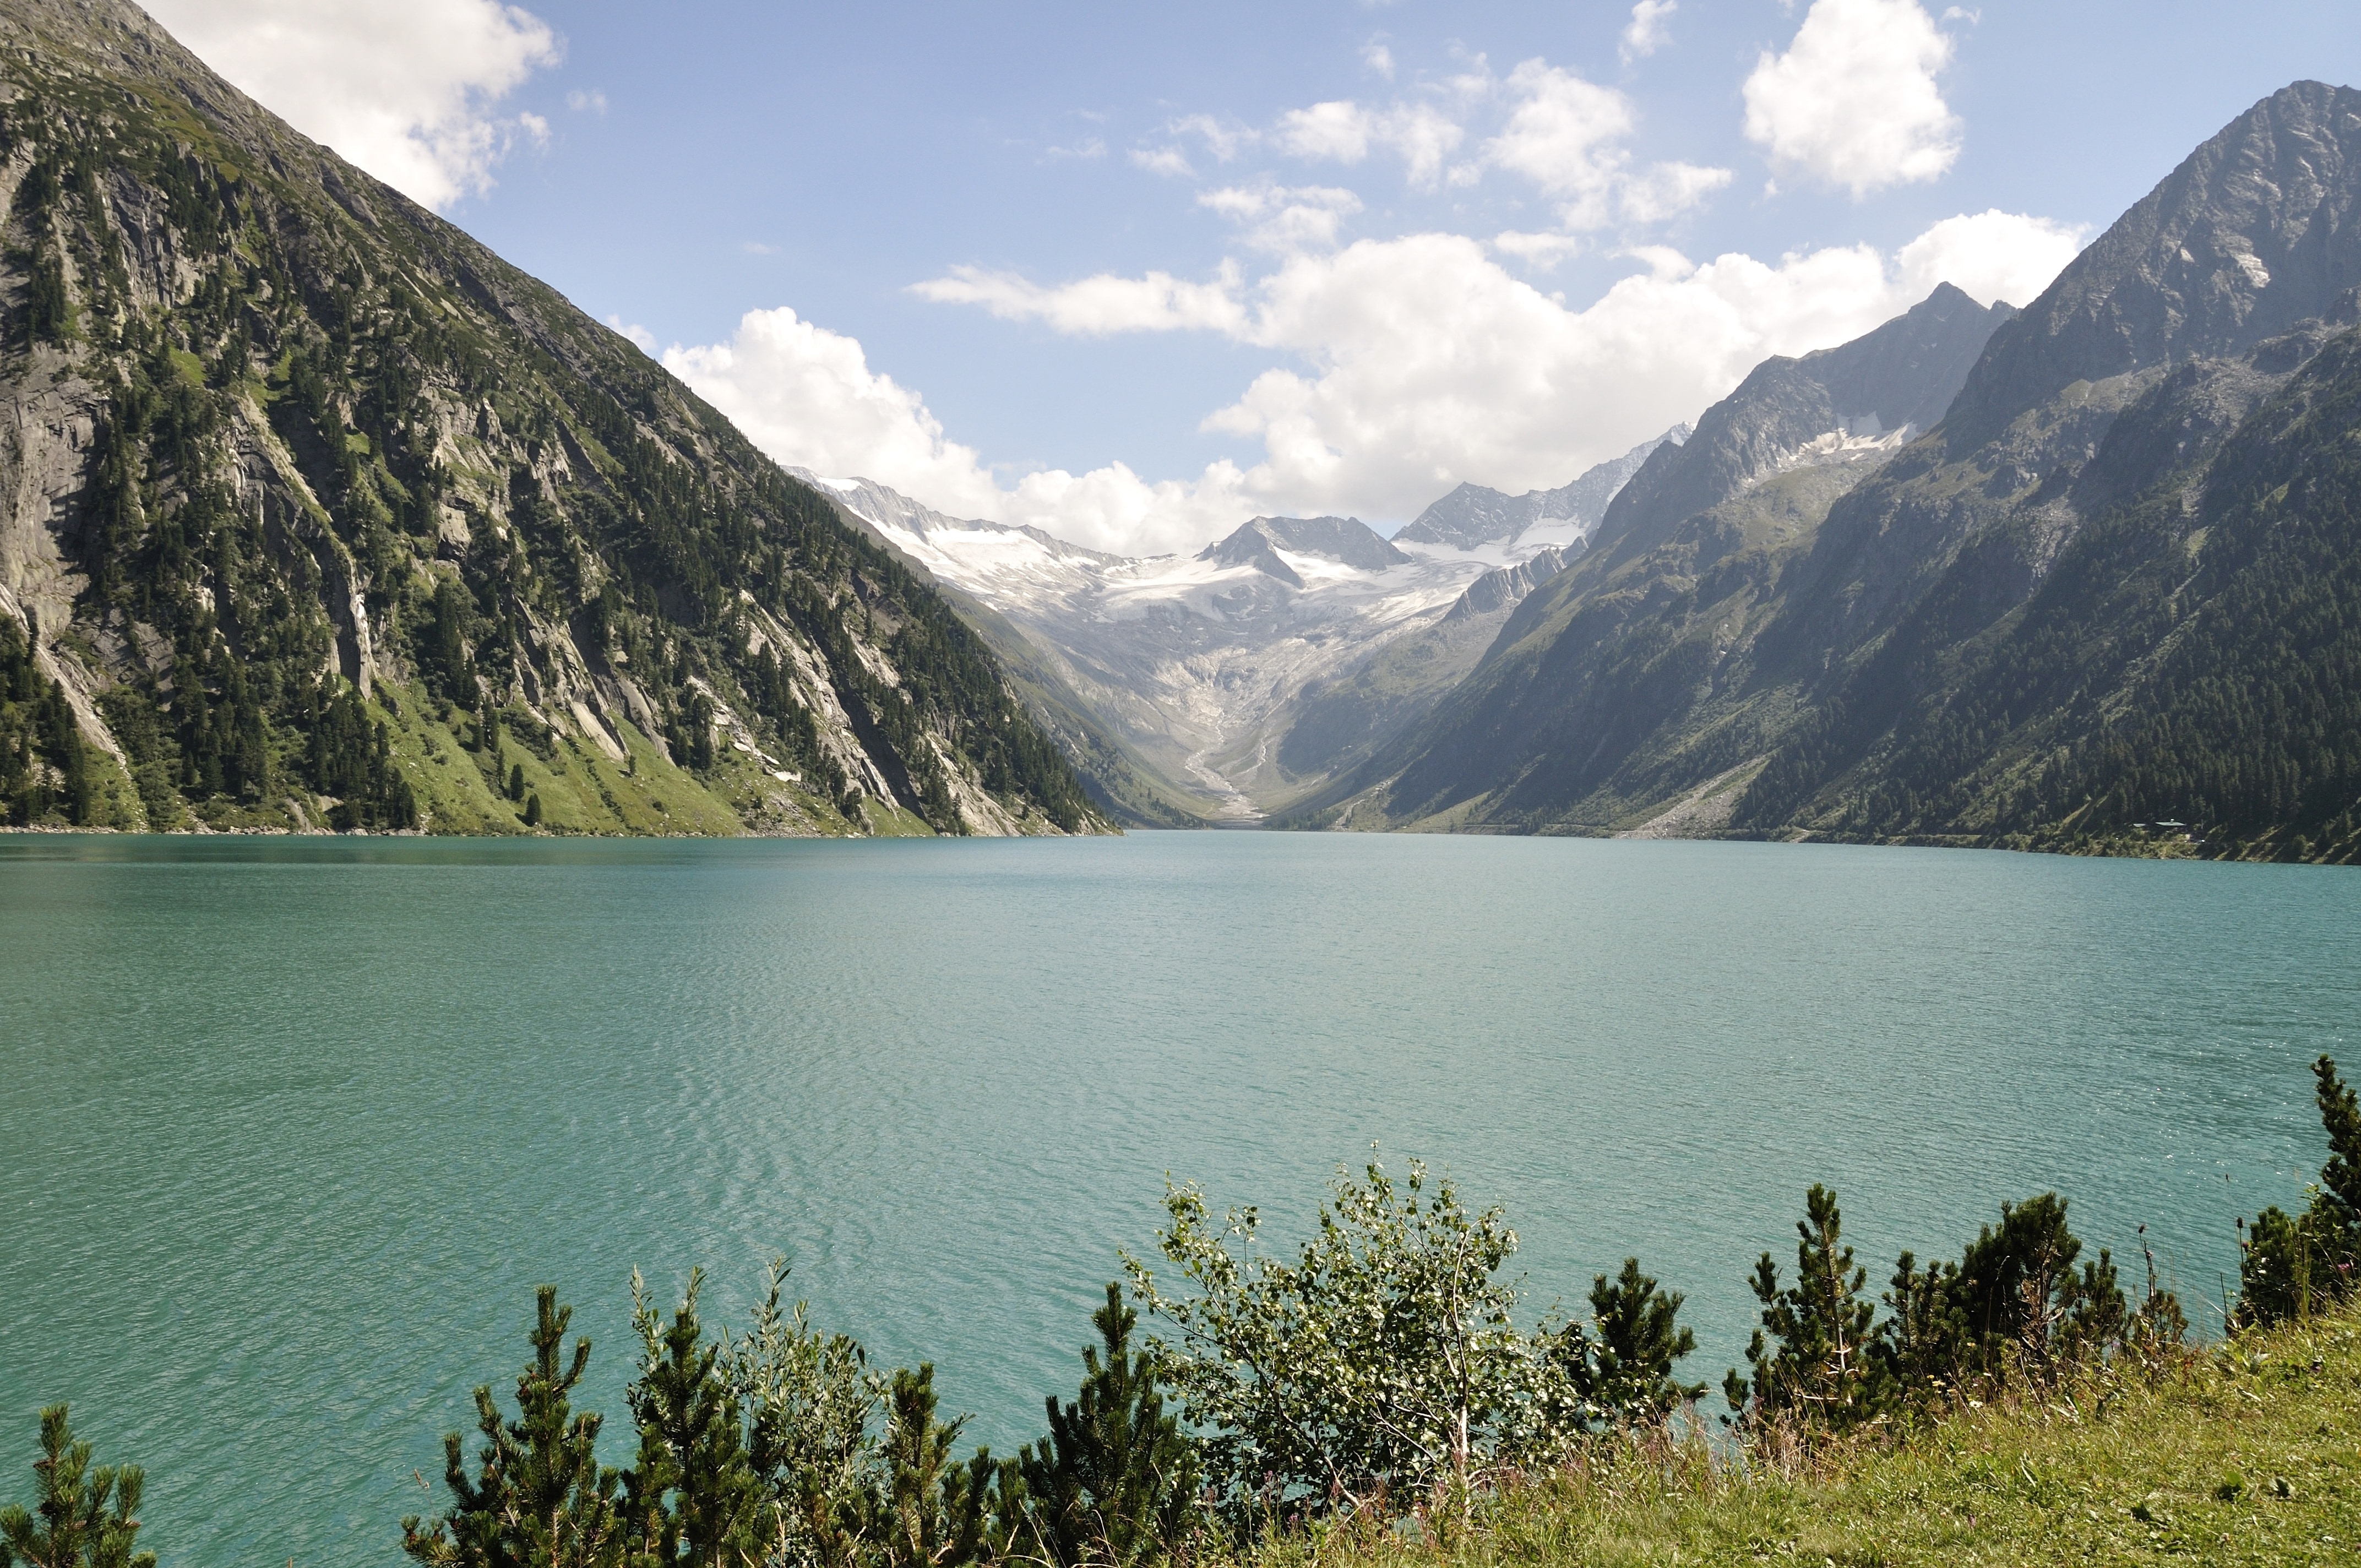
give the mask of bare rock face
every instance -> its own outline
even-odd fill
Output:
[[[1994,332],[2014,312],[2004,302],[1985,308],[1947,282],[1906,313],[1847,344],[1795,358],[1778,356],[1761,364],[1731,394],[1704,413],[1687,441],[1656,450],[1608,507],[1591,545],[1629,554],[1658,545],[1681,521],[1729,499],[1763,475],[1792,465],[1804,448],[1831,436],[1874,440],[1897,433],[1906,439],[1938,422]]]
[[[629,344],[453,227],[276,120],[121,0],[22,0],[0,15],[0,611],[33,635],[35,664],[114,773],[71,797],[50,787],[80,755],[39,758],[23,781],[0,780],[0,817],[45,814],[115,827],[212,821],[515,831],[526,821],[511,771],[545,797],[532,824],[579,831],[719,831],[791,821],[806,830],[1074,831],[1104,827],[1068,764],[1029,718],[993,656],[937,592]]]
[[[2191,357],[2237,354],[2328,312],[2336,297],[2361,283],[2361,247],[2354,235],[2356,192],[2361,189],[2361,92],[2300,81],[2259,102],[2194,151],[2067,268],[2044,294],[1999,332],[1962,390],[1951,419],[1951,450],[1958,455],[1993,437],[2008,420],[2079,380],[2095,381]]]

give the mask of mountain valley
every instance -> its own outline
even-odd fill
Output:
[[[869,480],[807,477],[902,556],[1012,629],[1023,644],[994,643],[1006,665],[1041,664],[1059,696],[1036,697],[1036,714],[1077,705],[1120,741],[1130,777],[1119,778],[1082,754],[1077,764],[1114,808],[1149,823],[1250,824],[1303,796],[1422,714],[1472,667],[1521,598],[1579,550],[1609,497],[1657,446],[1687,438],[1683,426],[1560,489],[1511,498],[1464,485],[1389,541],[1354,518],[1255,518],[1192,555],[1127,558],[1079,548],[1036,529],[948,518]]]

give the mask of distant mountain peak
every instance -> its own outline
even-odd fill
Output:
[[[1279,551],[1321,557],[1360,570],[1378,573],[1412,560],[1358,519],[1325,516],[1312,519],[1257,517],[1201,552],[1197,558],[1227,566],[1249,565],[1298,587],[1302,587],[1301,577],[1277,556]]]
[[[1527,531],[1554,519],[1569,524],[1563,544],[1586,536],[1597,525],[1614,496],[1660,445],[1680,445],[1692,433],[1686,422],[1618,456],[1592,466],[1566,486],[1514,496],[1483,486],[1464,482],[1397,532],[1394,539],[1466,550],[1495,543],[1512,543]]]

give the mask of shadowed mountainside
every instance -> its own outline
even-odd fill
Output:
[[[1916,356],[1872,346],[1910,317],[1835,352],[1881,400],[1861,411],[1798,379],[1815,359],[1770,362],[1702,420],[1686,446],[1656,452],[1610,508],[1588,556],[1521,604],[1486,661],[1431,716],[1295,816],[1297,823],[1577,832],[1666,831],[2105,849],[2349,858],[2361,782],[2360,351],[2353,334],[2361,241],[2349,222],[2361,170],[2361,93],[2305,82],[2272,94],[2198,149],[2020,313],[1998,322],[1938,428],[1899,444],[1883,433],[1888,409],[1911,422],[1933,404],[1892,367],[1916,363],[1930,394],[1954,362],[1929,334]],[[1969,318],[1942,291],[1912,314]]]
[[[115,0],[25,0],[0,15],[1,393],[12,432],[0,460],[0,808],[17,819],[132,827],[411,827],[444,831],[1076,831],[1099,825],[1069,765],[1027,717],[990,650],[932,589],[631,345],[438,218],[291,129],[216,77],[140,12]]]

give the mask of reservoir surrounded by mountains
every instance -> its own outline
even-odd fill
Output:
[[[1533,1310],[1577,1308],[1592,1277],[1631,1253],[1688,1300],[1702,1342],[1689,1376],[1713,1378],[1741,1355],[1756,1253],[1790,1246],[1804,1188],[1830,1183],[1877,1288],[1899,1250],[1953,1247],[2008,1200],[2057,1189],[2083,1234],[2139,1279],[2142,1233],[2200,1332],[2217,1332],[2239,1216],[2299,1201],[2316,1137],[2305,1064],[2354,1045],[2361,918],[2345,871],[1908,850],[1415,836],[1138,833],[1123,839],[880,843],[18,838],[0,841],[0,1003],[12,1053],[0,1106],[11,1266],[0,1278],[0,1403],[61,1401],[152,1475],[144,1517],[183,1564],[384,1560],[440,1471],[439,1433],[468,1425],[471,1386],[508,1387],[536,1282],[555,1282],[597,1344],[587,1403],[621,1424],[632,1268],[664,1299],[702,1263],[713,1316],[740,1328],[768,1257],[785,1251],[822,1326],[856,1334],[880,1363],[936,1360],[948,1409],[1001,1453],[1032,1432],[1043,1392],[1066,1387],[1119,1247],[1151,1251],[1165,1175],[1266,1211],[1274,1244],[1290,1245],[1338,1164],[1428,1158],[1510,1214]]]
[[[1524,1568],[1535,1563],[1850,1563],[2331,1561],[2361,1530],[2361,12],[2301,0],[2266,17],[1872,0],[1474,7],[603,6],[501,0],[7,0],[0,15],[0,1567],[844,1568]]]

